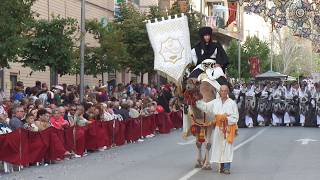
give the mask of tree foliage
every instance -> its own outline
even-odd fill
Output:
[[[149,41],[147,31],[145,25],[145,21],[147,18],[146,14],[141,13],[132,6],[128,5],[122,5],[120,10],[121,14],[121,18],[117,20],[124,35],[124,41],[125,45],[126,43],[128,56],[125,60],[121,62],[122,68],[127,68],[131,71],[136,74],[149,72],[153,72],[153,63],[154,57],[151,45]]]
[[[248,62],[249,58],[254,57],[254,56],[259,58],[260,60],[260,72],[264,72],[268,71],[270,66],[269,55],[270,51],[269,47],[267,43],[258,39],[258,38],[254,36],[255,37],[248,37],[245,42],[241,46],[241,78],[249,79],[251,77],[250,72],[250,67]],[[237,41],[233,40],[234,41],[231,41],[229,46],[227,50],[227,53],[230,60],[230,66],[228,69],[228,73],[230,77],[238,77],[238,45]]]
[[[31,9],[32,4],[35,0],[1,0],[0,13],[0,67],[9,67],[8,62],[16,60],[24,43],[25,39],[24,34],[28,31],[28,27],[29,22],[33,20]]]
[[[86,65],[85,63],[86,70],[86,74],[90,74],[94,75],[101,74],[115,70],[119,69],[120,67],[119,65],[125,60],[127,56],[125,43],[124,45],[123,40],[123,34],[121,30],[117,25],[113,23],[109,23],[108,26],[105,26],[96,20],[90,20],[86,22],[86,28],[89,33],[93,35],[94,39],[98,40],[99,46],[95,47],[86,47]]]
[[[71,67],[72,59],[72,55],[74,44],[73,40],[74,38],[74,33],[77,31],[76,20],[71,18],[64,19],[66,18],[57,17],[53,17],[50,21],[44,20],[37,20],[32,23],[32,29],[28,35],[28,39],[23,49],[22,56],[22,62],[24,66],[27,66],[36,71],[45,71],[48,66],[55,72],[61,76],[69,72]]]

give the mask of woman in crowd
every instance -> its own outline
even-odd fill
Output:
[[[45,109],[39,109],[37,113],[37,121],[35,121],[35,125],[37,126],[39,131],[42,131],[50,127],[51,126],[50,121],[50,116],[49,112]]]
[[[50,117],[50,122],[53,127],[57,129],[63,129],[69,126],[69,125],[68,121],[65,121],[63,116],[59,110],[59,109],[63,107],[59,107],[54,109],[53,108],[51,119]]]

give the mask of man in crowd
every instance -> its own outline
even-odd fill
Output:
[[[13,131],[19,128],[22,128],[23,127],[23,123],[22,120],[25,114],[25,112],[22,106],[19,106],[13,109],[13,117],[10,119],[9,124],[10,127]]]

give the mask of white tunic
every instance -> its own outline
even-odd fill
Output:
[[[219,127],[215,127],[214,135],[213,137],[211,162],[219,163],[223,163],[232,162],[233,156],[233,144],[229,144],[225,138],[223,133],[220,129]],[[237,123],[239,118],[239,116],[238,109],[236,104],[233,100],[229,98],[223,103],[222,102],[220,98],[219,99],[215,99],[212,104],[213,106],[212,111],[213,109],[213,114],[224,114],[224,113],[228,114],[228,125],[232,125]]]

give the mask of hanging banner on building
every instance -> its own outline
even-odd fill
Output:
[[[233,2],[229,2],[228,5],[229,17],[227,22],[227,26],[232,23],[236,21],[237,15],[237,3]]]
[[[254,77],[259,74],[260,74],[260,61],[258,57],[251,57],[248,61],[248,62],[250,66],[250,73],[252,77]]]
[[[180,81],[187,65],[192,62],[191,57],[191,52],[190,37],[187,16],[183,15],[181,17],[175,16],[175,18],[170,17],[166,21],[163,17],[161,21],[150,22],[150,20],[146,25],[150,42],[152,46],[154,53],[154,69],[162,72],[169,76],[178,82]]]

